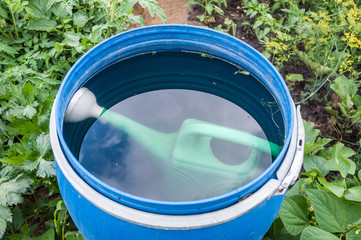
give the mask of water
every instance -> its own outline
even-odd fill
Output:
[[[188,158],[184,162],[173,152],[175,147],[173,139],[186,119],[195,119],[222,126],[247,132],[262,139],[267,139],[266,135],[256,120],[246,111],[230,101],[212,94],[194,90],[178,89],[163,89],[137,94],[122,101],[111,107],[110,111],[118,113],[143,125],[159,132],[169,134],[170,143],[158,142],[156,137],[150,137],[150,143],[140,143],[137,138],[105,121],[106,113],[92,124],[85,136],[80,148],[79,161],[88,171],[104,182],[125,192],[150,199],[168,201],[189,201],[203,199],[220,195],[240,187],[257,177],[272,163],[272,155],[254,150],[250,147],[227,141],[213,138],[208,147],[213,155],[225,166],[235,169],[239,169],[248,161],[257,161],[256,167],[241,174],[235,174],[230,171],[212,170],[212,166],[205,164],[199,167],[194,167],[200,163],[197,153],[203,155],[205,151],[196,152],[187,157],[187,153],[192,151],[183,150],[180,158]],[[160,147],[161,151],[168,153],[167,157],[162,159],[153,152]],[[188,139],[198,144],[202,136]]]

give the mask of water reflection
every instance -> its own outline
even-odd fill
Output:
[[[263,153],[259,153],[260,163],[246,178],[221,177],[189,169],[176,168],[169,172],[165,173],[154,164],[160,159],[155,159],[145,148],[125,133],[107,123],[97,120],[89,130],[84,139],[79,156],[80,162],[94,175],[106,183],[119,189],[132,194],[152,199],[171,201],[185,201],[201,199],[222,194],[244,185],[262,173],[271,163],[271,156]],[[220,97],[202,92],[187,90],[176,90],[161,90],[149,92],[134,96],[119,103],[110,109],[142,124],[161,132],[166,132],[170,133],[177,132],[185,119],[192,118],[248,132],[256,136],[266,139],[266,136],[256,121],[246,112],[234,104]],[[251,149],[241,145],[213,139],[211,143],[213,153],[220,160],[228,164],[235,165],[244,162],[250,155]]]

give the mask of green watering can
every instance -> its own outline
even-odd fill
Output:
[[[150,154],[154,156],[154,163],[167,180],[164,181],[170,183],[170,179],[175,178],[182,182],[190,187],[195,185],[199,182],[206,182],[211,180],[203,177],[207,175],[215,176],[220,187],[227,185],[231,188],[248,178],[248,174],[259,164],[261,152],[270,154],[274,157],[278,156],[282,148],[278,145],[245,132],[194,119],[185,119],[177,133],[165,133],[154,130],[122,115],[103,108],[99,106],[93,93],[88,89],[83,87],[76,92],[69,105],[66,111],[65,117],[65,121],[70,122],[78,122],[90,117],[97,118],[122,130],[142,145]],[[237,165],[230,165],[222,162],[215,157],[210,146],[212,138],[215,138],[247,146],[251,148],[251,153],[247,160]],[[214,192],[218,192],[217,188],[214,184],[210,189]],[[213,185],[208,182],[209,186]]]

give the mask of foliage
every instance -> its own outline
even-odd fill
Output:
[[[344,133],[352,133],[351,127],[354,125],[360,125],[361,121],[361,96],[357,93],[360,85],[356,82],[343,76],[338,76],[333,82],[330,86],[333,91],[338,95],[341,100],[338,104],[340,112],[335,107],[331,106],[327,106],[326,108],[333,117],[333,122],[335,126],[339,133],[341,140]]]
[[[221,9],[222,5],[226,7],[227,7],[227,3],[226,0],[191,0],[185,4],[188,6],[197,5],[201,7],[204,11],[202,15],[198,15],[197,18],[202,22],[208,22],[209,20],[207,17],[214,13],[214,12],[218,14],[223,15],[223,10]]]
[[[252,26],[257,36],[265,47],[264,55],[271,58],[272,62],[280,68],[287,61],[302,62],[308,66],[313,72],[315,76],[313,79],[305,79],[311,83],[306,85],[302,103],[314,96],[322,87],[331,82],[332,78],[337,77],[337,74],[342,74],[354,80],[358,80],[360,76],[361,26],[361,8],[359,4],[353,0],[340,0],[320,1],[298,0],[287,1],[283,0],[274,0],[272,7],[268,7],[270,2],[266,0],[259,1],[255,0],[244,0],[243,3],[247,15],[254,19],[254,23]],[[305,97],[308,91],[309,96]]]
[[[270,38],[268,37],[269,33],[275,33],[279,32],[280,29],[282,29],[282,19],[281,21],[274,18],[271,14],[268,4],[264,3],[260,3],[256,0],[252,0],[248,2],[247,2],[243,8],[247,10],[245,14],[251,17],[251,18],[255,18],[253,26],[252,26],[259,40],[264,40],[269,43]],[[285,48],[286,44],[282,47]],[[286,50],[288,49],[283,49]]]
[[[237,26],[234,21],[228,18],[226,18],[224,22],[224,23],[226,27],[225,30],[222,26],[222,24],[220,24],[216,27],[214,29],[221,31],[225,33],[229,33],[230,29],[231,30],[233,31],[231,32],[233,36],[237,36],[236,35]]]
[[[279,218],[289,235],[302,239],[353,239],[358,236],[361,230],[361,198],[360,171],[355,162],[351,159],[356,153],[351,149],[340,143],[335,144],[329,147],[325,147],[332,139],[321,138],[319,130],[313,129],[314,125],[313,123],[304,122],[306,134],[304,165],[305,172],[301,175],[307,176],[297,181],[296,185],[289,191],[281,208],[279,214]],[[272,231],[268,233],[275,239],[281,235],[279,224],[276,220],[273,225],[278,224],[277,229],[274,225]],[[341,174],[333,174],[336,171]]]
[[[13,239],[21,235],[25,239],[30,238],[35,229],[20,220],[39,216],[30,211],[27,215],[16,217],[14,210],[16,205],[23,202],[23,194],[31,194],[40,186],[47,186],[50,195],[60,192],[56,184],[54,163],[50,145],[48,129],[51,107],[61,80],[70,67],[79,57],[96,44],[108,37],[128,29],[132,26],[144,24],[142,16],[133,15],[133,7],[137,3],[142,7],[148,9],[152,16],[156,13],[165,23],[165,17],[164,13],[155,0],[125,0],[121,1],[113,0],[32,0],[25,1],[17,0],[2,0],[0,4],[0,213],[0,239],[7,230],[6,238]],[[56,221],[42,237],[30,239],[49,239],[69,237],[69,239],[79,239],[77,232],[65,234],[64,228],[68,226],[69,218],[62,212],[49,217]],[[56,213],[60,211],[55,205],[47,209]],[[32,210],[40,211],[41,207]]]

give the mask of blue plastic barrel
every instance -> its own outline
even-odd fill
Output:
[[[297,179],[303,160],[304,131],[299,109],[297,111],[282,77],[270,62],[257,51],[238,39],[220,32],[204,28],[181,25],[162,25],[140,28],[125,32],[108,39],[94,47],[75,63],[64,79],[54,103],[50,123],[51,142],[56,162],[57,178],[62,196],[72,218],[79,230],[86,239],[261,239],[272,223],[282,203],[286,189]],[[284,147],[268,169],[251,182],[231,192],[212,198],[186,202],[167,202],[141,198],[119,190],[104,183],[91,174],[79,162],[71,149],[80,142],[78,133],[66,140],[64,136],[68,130],[64,129],[65,111],[74,93],[78,90],[98,73],[123,60],[135,58],[143,54],[162,52],[192,52],[219,59],[249,72],[256,82],[250,82],[248,91],[250,98],[257,87],[267,89],[275,99],[280,109],[279,118],[275,127],[272,121],[264,120],[263,113],[248,109],[271,135],[282,129],[279,139]],[[221,89],[213,88],[218,94],[228,96],[240,105],[247,100],[241,98],[237,99],[238,83],[224,81]],[[131,84],[125,79],[112,83],[115,86],[123,86],[127,93],[137,86],[153,88],[160,85],[143,79],[151,79],[151,76],[139,78],[137,84]],[[211,89],[206,82],[198,80],[180,80],[177,82],[163,83],[161,87],[178,85],[193,86],[198,89]],[[206,70],[200,67],[196,76],[203,76]]]

